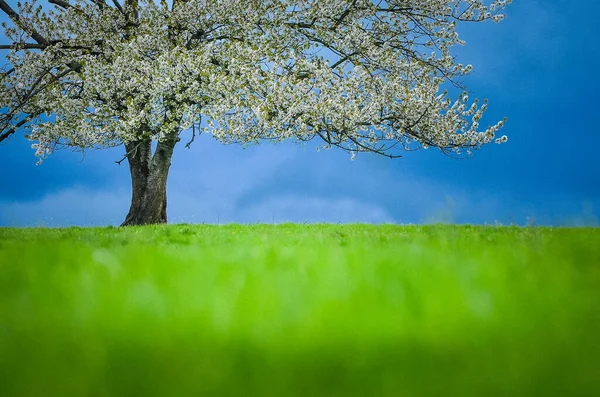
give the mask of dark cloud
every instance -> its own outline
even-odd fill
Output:
[[[388,222],[411,223],[436,222],[577,224],[597,225],[600,212],[600,173],[596,153],[600,143],[598,120],[600,81],[597,76],[600,65],[600,31],[594,17],[600,12],[600,4],[592,0],[574,3],[564,0],[550,2],[530,0],[515,2],[508,8],[506,20],[500,24],[470,25],[461,31],[468,45],[457,50],[459,61],[474,64],[474,74],[465,79],[472,98],[486,96],[491,104],[481,127],[507,116],[508,122],[502,133],[509,136],[508,144],[487,146],[467,160],[454,160],[433,150],[407,154],[405,158],[396,161],[364,155],[351,162],[346,154],[334,150],[316,153],[314,143],[301,146],[292,144],[264,145],[243,150],[236,146],[223,146],[208,137],[199,138],[192,149],[177,148],[169,183],[169,218],[175,222],[351,222]],[[29,142],[19,137],[0,148],[0,225],[71,225],[119,224],[127,211],[129,182],[127,167],[113,164],[122,154],[122,149],[89,152],[83,160],[79,153],[58,153],[37,167]]]

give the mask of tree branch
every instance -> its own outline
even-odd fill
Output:
[[[22,49],[43,49],[47,48],[47,45],[34,43],[12,43],[14,44],[0,45],[0,50],[15,49],[19,50]]]
[[[349,14],[352,10],[356,3],[356,0],[353,0],[351,4],[348,7],[335,22],[334,27],[336,27],[336,29]]]
[[[143,142],[144,141],[140,141],[135,147],[127,152],[121,160],[115,161],[118,165],[121,165],[122,162],[129,158],[129,155],[133,154],[134,158],[136,154],[139,147]]]
[[[42,36],[32,27],[27,27],[27,25],[22,23],[20,15],[15,11],[7,4],[5,0],[0,0],[0,8],[3,12],[9,16],[12,21],[19,27],[26,31],[37,43],[44,45],[49,45],[48,41]]]
[[[2,77],[6,77],[12,74],[15,70],[15,68],[12,68],[6,71],[1,72],[0,75]]]
[[[189,142],[186,143],[185,148],[190,149],[191,145],[194,141],[196,136],[195,125],[193,122],[192,127],[192,137]]]
[[[121,14],[126,15],[126,14],[122,6],[119,2],[118,0],[112,0],[112,1],[115,6],[119,11]]]
[[[354,52],[352,53],[347,55],[341,58],[336,62],[332,65],[330,67],[331,69],[335,69],[338,66],[351,58],[351,57],[359,54],[358,52]]]
[[[127,14],[126,17],[129,20],[132,16],[134,21],[138,21],[139,16],[138,7],[138,0],[124,0],[125,2],[125,7],[124,7]]]
[[[7,130],[1,133],[0,134],[0,142],[4,141],[6,139],[13,134],[22,126],[31,120],[31,116],[27,116],[16,124]]]
[[[63,8],[63,9],[74,8],[73,5],[69,4],[68,0],[67,1],[63,0],[48,0],[49,3],[56,5]]]
[[[106,5],[106,4],[105,0],[91,0],[93,3],[97,5],[100,10],[103,10]]]

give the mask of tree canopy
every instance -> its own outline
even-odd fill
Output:
[[[502,10],[510,0],[249,0],[70,0],[26,1],[13,8],[1,0],[0,7],[13,21],[3,25],[8,44],[2,45],[8,62],[1,73],[0,96],[0,142],[19,130],[27,132],[41,158],[61,147],[93,148],[115,146],[143,140],[161,140],[190,129],[206,131],[223,142],[255,143],[265,139],[278,141],[289,139],[305,141],[320,137],[325,148],[335,146],[354,154],[367,151],[395,157],[408,150],[432,146],[447,152],[470,151],[496,139],[503,120],[482,130],[480,122],[488,103],[471,100],[465,92],[452,99],[444,87],[462,87],[461,80],[473,67],[458,63],[451,52],[453,45],[464,45],[457,32],[457,23],[503,19]]]

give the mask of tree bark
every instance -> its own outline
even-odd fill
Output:
[[[166,193],[167,179],[174,147],[178,140],[178,136],[174,133],[166,137],[158,143],[154,154],[152,154],[151,140],[147,139],[129,142],[125,144],[131,177],[132,185],[132,197],[130,209],[122,226],[157,224],[167,223],[167,200]]]

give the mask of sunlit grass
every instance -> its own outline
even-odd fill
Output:
[[[5,396],[316,396],[492,396],[600,396],[600,229],[569,229],[455,226],[285,225],[170,226],[118,229],[0,229],[0,395]]]

